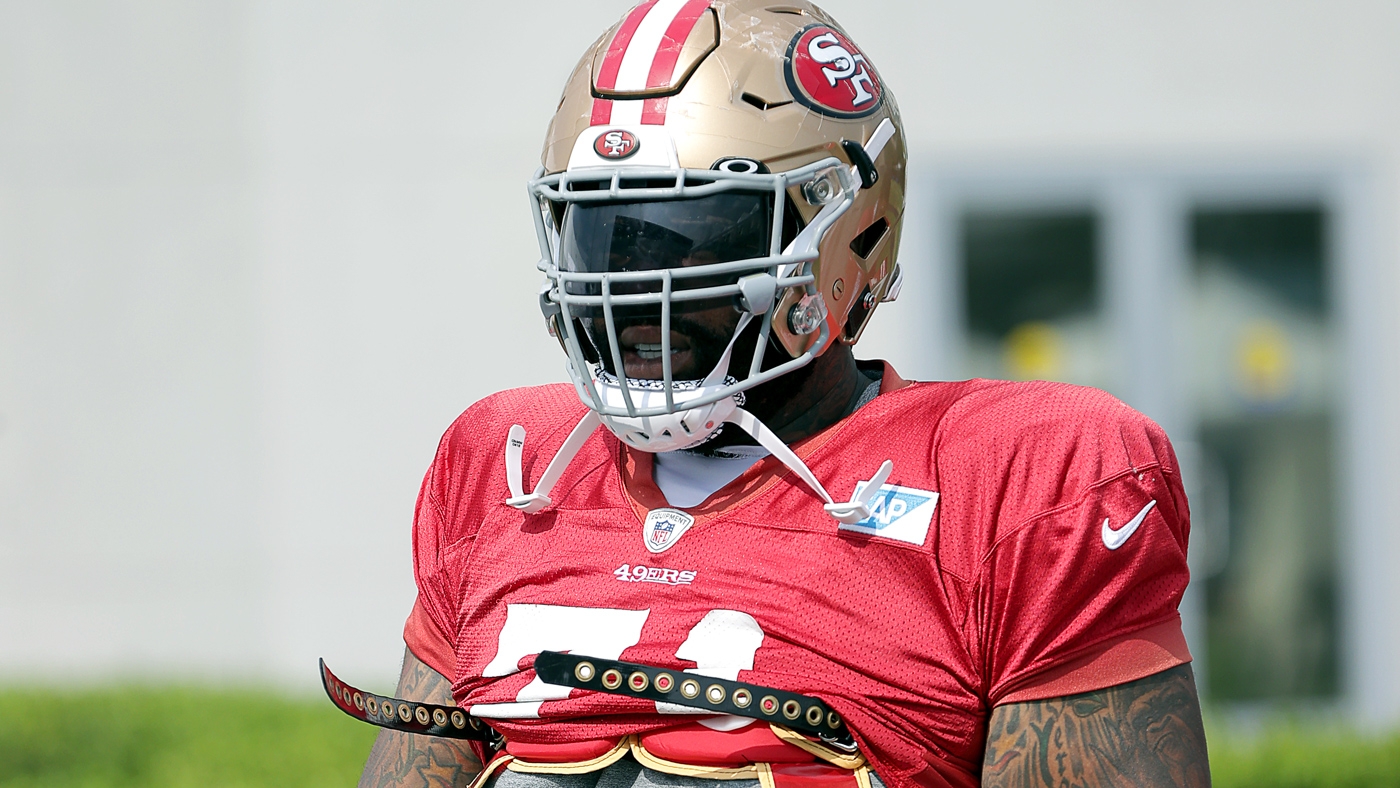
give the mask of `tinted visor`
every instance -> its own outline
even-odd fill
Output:
[[[696,199],[673,201],[568,205],[561,231],[560,269],[574,273],[613,273],[673,270],[766,257],[770,251],[773,194],[769,193],[724,192]],[[672,293],[735,284],[740,277],[757,269],[673,277]],[[639,281],[612,282],[612,296],[663,292],[660,276]],[[673,310],[692,311],[734,302],[733,295],[691,300],[673,297]],[[566,291],[572,295],[601,295],[601,283],[566,282]],[[660,315],[659,303],[625,307],[626,312]],[[596,314],[596,310],[577,310]]]

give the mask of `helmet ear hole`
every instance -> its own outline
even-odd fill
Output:
[[[770,168],[762,162],[750,158],[730,156],[719,159],[712,165],[711,170],[741,174],[770,174]]]
[[[859,337],[876,304],[876,300],[868,282],[852,304],[845,323],[841,333],[841,340],[848,344],[854,343]]]

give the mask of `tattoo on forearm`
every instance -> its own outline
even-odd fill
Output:
[[[360,788],[454,788],[468,785],[483,767],[467,742],[388,730],[382,730],[375,741],[359,784]],[[406,651],[404,664],[396,693],[401,698],[443,705],[453,705],[449,681]]]
[[[981,784],[998,788],[1129,786],[1151,788],[1158,786],[1210,786],[1210,779],[1205,738],[1191,666],[1182,665],[1152,676],[1100,691],[1050,700],[1004,705],[993,710],[989,727]]]

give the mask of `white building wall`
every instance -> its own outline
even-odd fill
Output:
[[[246,16],[235,4],[107,6],[82,3],[0,4],[0,493],[0,664],[6,674],[68,675],[143,669],[248,672],[263,659],[266,627],[258,595],[266,561],[252,534],[260,457],[251,435],[257,420],[257,333],[254,211],[249,179]]]
[[[0,2],[0,563],[0,676],[97,677],[123,672],[269,675],[309,688],[319,654],[345,675],[391,685],[401,646],[398,631],[413,597],[407,531],[419,480],[442,430],[469,402],[498,388],[561,379],[561,360],[535,313],[535,249],[523,192],[559,89],[578,53],[630,3],[463,4],[165,2],[122,4]],[[1361,265],[1345,281],[1356,354],[1347,383],[1364,415],[1351,432],[1400,437],[1384,406],[1398,393],[1395,328],[1382,317],[1400,303],[1396,271],[1400,246],[1400,6],[1388,2],[964,3],[833,0],[826,4],[870,54],[900,101],[912,148],[911,178],[940,167],[1049,162],[1341,162],[1355,174],[1356,225],[1345,235]],[[1382,452],[1351,467],[1356,521],[1370,523],[1350,555],[1354,695],[1374,717],[1400,714],[1400,681],[1388,670],[1400,648],[1400,580],[1382,564],[1400,551],[1400,522],[1363,493],[1396,478],[1400,462]],[[906,373],[932,377],[957,368],[943,343],[950,300],[938,272],[919,267],[946,234],[931,224],[907,232],[907,296],[874,321],[864,351],[892,357]],[[932,196],[912,192],[911,209],[933,215]]]

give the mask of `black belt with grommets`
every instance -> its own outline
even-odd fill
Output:
[[[815,736],[848,752],[855,750],[855,744],[841,718],[821,700],[810,696],[751,684],[633,663],[548,651],[543,651],[535,659],[534,668],[538,677],[547,683],[676,704],[704,711],[728,714],[767,721]]]
[[[644,665],[543,650],[533,664],[538,677],[546,683],[676,704],[702,711],[735,715],[766,721],[811,735],[841,750],[854,753],[856,746],[841,718],[818,698],[752,684]],[[500,734],[458,706],[444,706],[383,696],[358,689],[339,680],[321,660],[320,667],[324,689],[335,705],[353,718],[384,728],[423,735],[497,743]]]
[[[498,737],[494,730],[459,707],[429,704],[378,695],[355,688],[339,680],[321,660],[320,667],[324,687],[332,702],[345,713],[359,720],[381,727],[399,731],[447,738],[462,739],[493,743]]]

